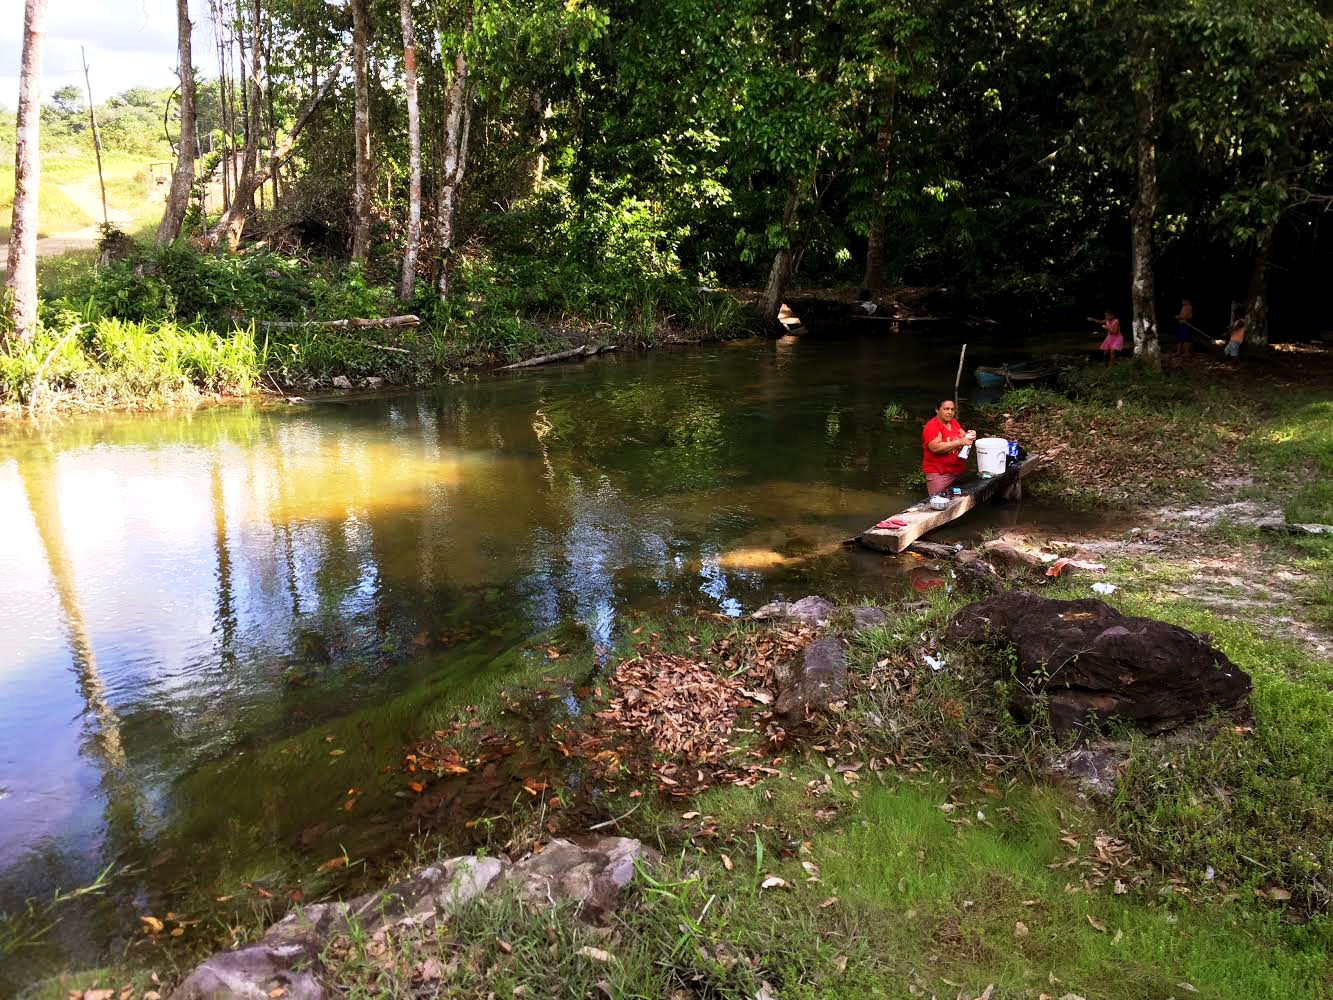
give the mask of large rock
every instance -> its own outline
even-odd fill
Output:
[[[497,858],[458,857],[424,869],[402,882],[348,902],[318,904],[296,911],[272,926],[258,942],[213,956],[194,969],[172,994],[172,1000],[217,1000],[221,998],[268,1000],[280,988],[290,1000],[322,1000],[330,994],[323,984],[320,956],[329,940],[354,924],[365,934],[434,921],[487,892],[493,886],[513,886],[521,898],[537,907],[565,899],[579,900],[579,915],[595,920],[614,908],[619,893],[633,876],[635,860],[650,864],[660,861],[660,855],[635,840],[617,837],[589,837],[554,841],[540,853],[513,865]]]
[[[520,898],[531,904],[546,905],[559,900],[576,900],[578,916],[588,920],[597,920],[615,909],[618,896],[634,875],[635,861],[656,865],[661,855],[636,840],[617,837],[591,838],[573,840],[557,839],[546,845],[540,854],[533,855],[509,869],[498,882],[515,887]]]
[[[836,609],[830,602],[819,596],[808,596],[795,602],[776,601],[765,605],[750,616],[757,620],[789,620],[818,625],[826,624]]]
[[[1202,638],[1180,627],[1147,618],[1125,616],[1098,600],[1051,600],[1015,589],[964,607],[955,615],[946,632],[946,641],[984,643],[1002,640],[1017,652],[1016,678],[1018,685],[1010,707],[1021,718],[1032,718],[1042,697],[1046,699],[1054,728],[1061,733],[1115,718],[1134,722],[1150,732],[1162,732],[1205,714],[1242,709],[1252,686],[1248,675]]]
[[[798,721],[809,715],[827,711],[833,703],[845,700],[847,695],[847,672],[842,641],[832,636],[809,642],[804,649],[800,661],[793,665],[790,678],[779,695],[775,707],[777,714],[785,718]]]

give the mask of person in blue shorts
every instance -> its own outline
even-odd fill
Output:
[[[1176,317],[1178,324],[1176,331],[1176,355],[1189,355],[1192,350],[1192,334],[1190,322],[1193,316],[1192,305],[1189,299],[1183,299],[1180,311]]]

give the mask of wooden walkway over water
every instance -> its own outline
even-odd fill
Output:
[[[871,526],[855,539],[869,548],[898,554],[927,532],[962,517],[982,501],[996,497],[1013,500],[1021,498],[1021,480],[1044,465],[1049,460],[1042,455],[1032,454],[1000,475],[989,479],[981,479],[974,475],[965,476],[957,484],[962,492],[943,510],[935,510],[924,500],[897,515],[905,524],[897,528],[880,528]]]

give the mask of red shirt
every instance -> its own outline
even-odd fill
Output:
[[[922,433],[922,469],[924,473],[938,475],[957,475],[965,470],[966,462],[958,457],[956,452],[937,455],[929,450],[928,444],[938,436],[943,442],[963,438],[963,432],[957,421],[949,421],[947,425],[937,417],[932,417],[925,426]]]

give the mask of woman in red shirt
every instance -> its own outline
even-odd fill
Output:
[[[936,410],[936,415],[927,422],[922,432],[922,470],[925,475],[928,496],[946,492],[966,467],[965,461],[957,456],[960,449],[973,442],[976,436],[975,431],[964,431],[955,419],[956,407],[953,400],[947,399],[941,402]]]

